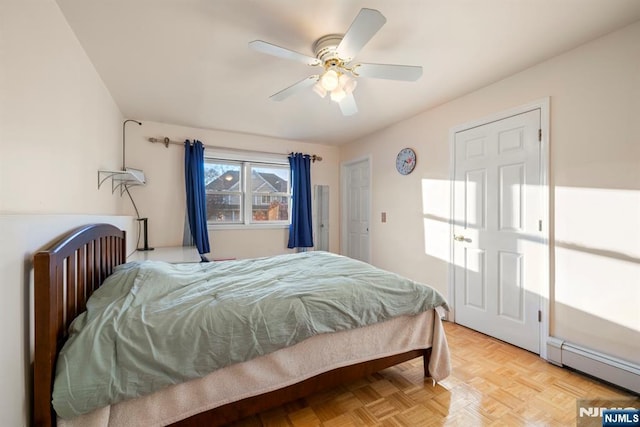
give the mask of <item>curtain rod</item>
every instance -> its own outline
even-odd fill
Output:
[[[164,144],[167,149],[170,144],[184,146],[184,142],[174,141],[167,137],[159,138],[149,137],[148,141],[152,143],[160,143]],[[208,145],[204,144],[204,146],[213,149],[228,150],[246,152],[251,152],[255,153],[258,151],[251,150],[228,147],[221,147]],[[313,162],[318,161],[322,161],[322,157],[314,154],[309,156]],[[264,152],[262,153],[267,154],[280,154],[282,153]],[[285,154],[290,154],[289,152]]]

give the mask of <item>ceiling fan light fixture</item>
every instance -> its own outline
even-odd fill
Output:
[[[322,98],[324,98],[327,94],[327,92],[319,81],[313,86],[313,88],[314,92],[320,96]]]
[[[340,83],[339,82],[339,87],[343,89],[346,93],[347,94],[351,94],[354,90],[357,85],[357,81],[346,74],[342,74],[339,79]]]
[[[332,91],[330,96],[332,101],[336,102],[337,103],[341,102],[346,96],[347,95],[345,91],[341,88],[336,88],[336,89]]]
[[[357,85],[357,81],[352,79],[351,79],[347,85],[345,87],[345,91],[349,94],[353,93]]]
[[[327,91],[332,91],[338,87],[339,83],[339,77],[337,72],[332,69],[328,70],[321,76],[320,81],[321,86]]]

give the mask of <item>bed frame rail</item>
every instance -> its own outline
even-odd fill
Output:
[[[374,373],[418,357],[423,357],[424,371],[424,376],[429,378],[428,365],[431,354],[431,348],[427,348],[408,352],[347,366],[329,371],[283,388],[228,404],[192,416],[170,425],[172,427],[218,427],[226,425],[243,418],[311,395],[311,394],[330,389],[339,385],[365,377]]]
[[[87,300],[113,270],[115,266],[126,262],[126,233],[111,224],[92,224],[77,228],[69,233],[46,249],[35,254],[34,259],[34,303],[35,325],[35,347],[33,381],[34,393],[33,426],[54,426],[56,418],[51,405],[51,398],[57,355],[67,337],[67,329],[74,318],[85,310]]]

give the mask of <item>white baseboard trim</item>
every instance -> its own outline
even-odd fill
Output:
[[[555,337],[550,336],[547,341],[547,360],[550,362],[559,366],[567,366],[590,375],[634,392],[640,394],[640,365],[636,364],[571,343]]]

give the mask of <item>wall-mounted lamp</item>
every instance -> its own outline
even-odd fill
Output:
[[[125,192],[130,199],[135,211],[138,224],[138,242],[140,239],[140,222],[142,222],[143,232],[142,231],[144,246],[136,249],[140,251],[147,251],[155,249],[148,246],[148,218],[141,218],[134,200],[129,190],[132,186],[144,185],[146,182],[144,172],[141,170],[126,167],[126,135],[125,131],[127,123],[132,122],[142,125],[139,121],[131,119],[123,120],[122,129],[122,169],[117,171],[109,170],[98,170],[98,189],[106,180],[111,179],[112,185],[112,193],[119,189],[121,197]]]

